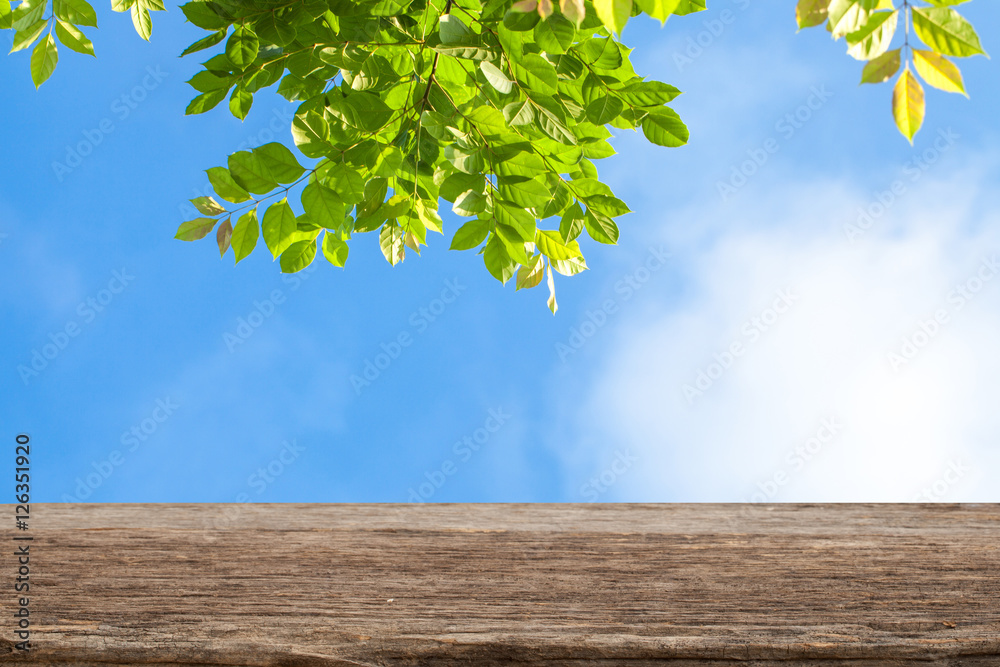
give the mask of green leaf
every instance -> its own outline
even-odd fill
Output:
[[[303,270],[311,264],[317,253],[317,244],[315,240],[302,240],[292,244],[280,255],[280,265],[282,273],[294,273]]]
[[[472,34],[468,27],[458,16],[451,14],[447,14],[440,17],[439,26],[441,43],[446,44],[454,44],[463,42],[471,36]]]
[[[389,121],[393,114],[392,110],[376,95],[366,92],[357,92],[346,97],[342,97],[339,92],[330,92],[327,99],[327,111],[336,118],[351,127],[368,132],[374,132],[380,129]]]
[[[256,158],[261,169],[267,174],[270,179],[282,184],[294,183],[305,171],[288,148],[279,143],[272,142],[253,149],[253,154]]]
[[[206,236],[214,227],[217,221],[215,218],[202,217],[182,223],[175,234],[175,239],[186,241],[192,241],[200,239]]]
[[[314,222],[327,229],[336,230],[340,228],[344,221],[346,210],[345,203],[334,191],[318,182],[312,182],[307,185],[300,196],[305,211]]]
[[[221,167],[214,167],[206,171],[209,180],[214,190],[221,198],[232,203],[238,203],[246,201],[251,198],[248,192],[238,184],[234,180],[228,169]]]
[[[642,130],[647,139],[657,145],[668,147],[677,147],[686,144],[689,138],[689,131],[678,115],[673,110],[666,107],[658,107],[650,111],[642,121]]]
[[[507,226],[513,230],[515,235],[523,242],[530,242],[534,240],[536,225],[534,216],[523,208],[509,202],[500,200],[495,202],[493,211],[496,222]]]
[[[9,2],[7,3],[0,2],[0,29],[11,29],[13,25],[13,17]]]
[[[191,202],[200,213],[213,216],[218,215],[226,212],[226,209],[220,205],[211,197],[207,196],[203,196],[191,200]]]
[[[612,219],[602,214],[594,212],[588,208],[584,220],[585,227],[589,235],[596,241],[606,244],[616,244],[619,236],[619,231],[617,226]]]
[[[573,43],[576,37],[576,30],[573,22],[562,14],[553,14],[545,20],[538,23],[534,30],[534,38],[539,47],[547,53],[554,54],[566,53]]]
[[[536,230],[535,243],[539,251],[551,259],[558,260],[563,260],[576,258],[582,255],[577,241],[564,242],[559,233],[554,231],[544,230]]]
[[[581,60],[597,69],[606,70],[616,70],[622,66],[623,60],[621,50],[616,42],[608,38],[590,38],[574,48],[574,52],[579,54]]]
[[[625,103],[635,106],[645,107],[662,105],[670,102],[680,94],[679,90],[673,86],[656,81],[638,81],[626,85],[614,91]]]
[[[931,51],[913,49],[915,69],[927,84],[944,91],[966,95],[962,74],[956,65],[943,56]]]
[[[229,107],[233,116],[243,121],[248,114],[253,102],[253,95],[245,90],[241,84],[234,88],[230,98]]]
[[[820,25],[828,19],[828,8],[830,4],[830,0],[799,0],[796,7],[796,21],[799,29]]]
[[[468,222],[458,229],[453,237],[450,247],[451,250],[467,250],[479,246],[486,238],[489,231],[489,224],[488,220],[482,219],[476,219]]]
[[[859,0],[832,0],[828,9],[829,17],[828,26],[832,35],[836,39],[860,29],[866,22],[871,12]]]
[[[217,30],[227,27],[232,21],[232,17],[224,12],[221,5],[215,2],[207,2],[200,0],[194,0],[181,6],[182,11],[189,22],[198,27],[207,30]],[[116,11],[124,11],[124,9],[116,9]]]
[[[432,203],[422,200],[418,200],[416,208],[419,220],[422,222],[426,229],[443,234],[443,221],[437,209],[437,202]]]
[[[501,197],[514,203],[524,208],[538,207],[542,206],[551,199],[552,195],[548,188],[539,179],[519,180],[502,179],[499,185],[499,192]]]
[[[211,47],[219,43],[225,38],[227,33],[225,29],[221,29],[214,33],[195,42],[185,49],[181,54],[182,57]]]
[[[295,215],[288,204],[287,199],[283,199],[270,205],[264,215],[261,224],[262,235],[266,245],[276,260],[280,255],[296,241],[297,224]]]
[[[587,120],[596,125],[605,125],[618,116],[623,111],[624,106],[620,98],[613,95],[605,94],[589,103],[586,107]]]
[[[518,32],[526,32],[533,29],[540,19],[539,15],[535,11],[523,12],[514,10],[510,10],[503,16],[503,26],[511,31]]]
[[[856,31],[847,34],[846,39],[849,45],[848,54],[857,59],[866,61],[880,56],[886,52],[894,36],[897,25],[898,11],[880,11],[872,14],[863,26]]]
[[[479,66],[487,81],[499,92],[503,94],[507,94],[512,90],[513,84],[503,73],[499,68],[487,61],[482,61]]]
[[[340,162],[329,164],[329,168],[323,173],[323,182],[332,189],[348,204],[357,204],[364,198],[365,181],[357,170],[353,166]]]
[[[246,151],[240,151],[229,156],[228,163],[229,171],[234,181],[247,192],[257,194],[265,194],[270,192],[278,186],[277,182],[272,178],[269,170],[262,167],[257,155]]]
[[[863,70],[862,75],[861,83],[881,83],[886,81],[897,73],[901,64],[901,49],[895,49],[884,54],[866,64]]]
[[[237,264],[251,253],[255,247],[259,236],[259,228],[256,209],[251,209],[239,219],[232,233],[231,244],[234,250],[235,260]]]
[[[507,246],[499,238],[496,234],[492,234],[487,243],[483,252],[484,262],[487,270],[498,280],[504,285],[514,274],[516,264],[510,257],[507,250]]]
[[[289,45],[295,40],[297,32],[295,27],[291,25],[286,21],[278,18],[275,11],[265,15],[254,24],[254,33],[262,40],[267,43],[272,43],[283,47]]]
[[[966,57],[978,54],[986,55],[981,45],[978,35],[970,23],[955,10],[949,7],[936,7],[932,8],[913,8],[912,13],[914,29],[918,37],[933,50],[943,55],[957,57]]]
[[[405,256],[405,249],[404,230],[396,224],[389,223],[383,226],[380,233],[379,240],[380,247],[386,260],[393,266],[404,260]]]
[[[609,30],[620,35],[632,11],[632,0],[594,0],[593,2],[597,15]]]
[[[42,19],[25,28],[16,30],[15,35],[10,53],[25,49],[35,42],[42,33],[48,24],[48,20]]]
[[[660,20],[662,26],[671,14],[675,12],[680,4],[680,0],[637,0],[636,3],[642,10],[655,19]]]
[[[338,267],[345,267],[349,252],[349,247],[347,243],[332,233],[327,232],[324,236],[322,247],[323,254],[330,263]]]
[[[555,293],[555,288],[551,264],[547,268],[547,284],[549,291],[549,296],[547,301],[547,305],[551,312],[555,315],[558,309]]]
[[[529,263],[518,269],[516,277],[515,287],[515,291],[522,289],[529,289],[539,285],[544,275],[545,264],[540,255],[534,255]]]
[[[61,43],[72,50],[81,53],[93,56],[95,55],[92,42],[76,26],[66,23],[58,19],[55,28],[55,33]]]
[[[562,238],[567,242],[577,238],[581,233],[584,227],[584,220],[585,214],[578,203],[574,203],[565,211],[561,218],[559,231]]]
[[[555,271],[563,275],[570,276],[578,274],[588,269],[585,259],[581,257],[564,260],[551,260],[551,266]]]
[[[474,190],[469,190],[462,193],[456,198],[452,208],[453,212],[458,215],[464,217],[472,217],[486,210],[487,198]]]
[[[544,95],[556,95],[557,73],[552,64],[537,54],[527,54],[517,63],[513,63],[512,67],[515,78],[534,91]]]
[[[184,112],[188,115],[204,113],[218,105],[228,95],[228,88],[224,88],[204,93],[194,98]]]
[[[149,41],[151,34],[152,26],[150,14],[146,7],[137,1],[131,8],[131,16],[133,24],[137,32],[143,39]]]
[[[503,135],[509,132],[507,126],[506,121],[502,113],[496,109],[492,107],[484,105],[476,108],[472,111],[466,114],[466,118],[473,123],[479,131],[486,135]]]
[[[612,196],[602,195],[595,195],[585,200],[588,207],[596,212],[601,213],[609,217],[618,217],[631,212],[625,203],[618,199]]]
[[[53,0],[53,12],[56,17],[72,25],[79,26],[97,27],[97,19],[95,9],[85,0]]]
[[[892,104],[893,114],[899,131],[912,143],[913,138],[922,125],[925,111],[924,91],[919,82],[907,67],[898,79],[893,92]]]
[[[58,61],[58,55],[55,41],[51,33],[46,38],[39,42],[34,49],[32,53],[30,66],[32,79],[37,88],[51,76],[55,69]]]
[[[454,203],[462,194],[468,191],[473,190],[480,194],[485,193],[485,182],[484,177],[480,174],[467,174],[459,172],[447,177],[441,184],[440,189],[440,196],[447,201]]]
[[[254,32],[242,25],[237,25],[227,43],[225,52],[231,62],[241,70],[245,70],[257,58],[259,47],[259,40]]]
[[[19,32],[35,25],[41,21],[48,21],[44,16],[47,3],[46,0],[22,0],[18,6],[13,11],[10,16],[11,26]],[[8,11],[10,11],[10,7],[8,3]]]
[[[329,125],[322,115],[310,109],[295,116],[292,122],[292,133],[293,141],[301,152],[308,157],[319,158],[332,149],[329,143],[330,137],[330,129]]]
[[[529,99],[524,101],[513,102],[507,105],[503,109],[503,114],[505,119],[509,125],[514,126],[528,125],[534,122],[535,118],[534,109]]]

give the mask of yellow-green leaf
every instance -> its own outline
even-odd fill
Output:
[[[653,18],[659,20],[663,24],[680,4],[680,0],[635,0],[641,9]]]
[[[55,30],[56,35],[61,43],[70,49],[77,52],[93,56],[95,55],[93,44],[89,38],[87,38],[81,30],[75,26],[57,19]]]
[[[912,10],[913,23],[916,34],[930,48],[943,55],[958,57],[966,57],[978,54],[985,54],[975,30],[970,23],[955,10],[949,7],[935,7],[933,8],[916,8]]]
[[[561,260],[570,259],[581,256],[581,252],[577,241],[573,240],[567,243],[563,241],[559,233],[555,231],[543,230],[536,230],[535,239],[535,243],[539,251],[551,259],[556,260]]]
[[[912,144],[913,138],[923,123],[925,108],[924,92],[920,83],[907,67],[898,79],[893,92],[892,105],[893,113],[898,129]]]
[[[150,39],[152,26],[149,12],[144,5],[137,2],[131,6],[131,17],[135,28],[138,34],[144,39],[148,41]]]
[[[0,29],[10,29],[13,24],[13,17],[9,2],[5,4],[0,1]]]
[[[379,236],[380,247],[387,261],[394,266],[405,259],[404,230],[396,224],[388,223],[383,226]]]
[[[32,53],[30,66],[32,79],[37,88],[49,78],[53,72],[58,62],[58,55],[55,41],[51,33],[47,37],[37,44]]]
[[[928,85],[949,92],[958,93],[967,96],[961,72],[957,66],[945,57],[932,51],[913,49],[915,69]]]
[[[16,30],[10,54],[26,48],[35,42],[45,29],[48,23],[47,19],[41,19],[27,27]]]
[[[886,12],[880,12],[873,13],[863,26],[856,31],[850,33],[845,37],[849,45],[848,54],[859,60],[870,60],[882,55],[886,52],[896,31],[898,16],[898,11]]]
[[[279,201],[271,204],[264,214],[261,225],[263,238],[274,259],[282,255],[286,249],[296,242],[296,236],[297,226],[296,217],[287,202],[287,198],[283,198]]]
[[[175,234],[175,239],[186,241],[192,241],[200,239],[206,236],[214,227],[216,220],[212,218],[203,217],[182,223]]]
[[[871,12],[864,8],[859,0],[832,0],[828,8],[829,16],[828,28],[831,32],[833,37],[837,39],[852,32],[859,30],[866,22]]]
[[[519,290],[523,288],[529,289],[539,285],[543,277],[545,265],[541,255],[535,255],[530,258],[529,264],[521,266],[518,270],[516,276],[515,291]]]
[[[798,29],[816,26],[821,24],[827,20],[828,14],[829,0],[799,0],[796,9],[796,18]]]
[[[226,212],[226,209],[223,207],[210,196],[203,196],[190,200],[197,210],[203,214],[212,216],[219,215]]]
[[[550,292],[547,302],[548,306],[553,315],[557,313],[558,307],[555,294],[555,288],[551,265],[546,268],[547,276],[547,284]]]
[[[317,252],[317,244],[315,240],[303,240],[295,242],[291,245],[281,254],[279,263],[283,273],[294,273],[302,270],[311,264]]]
[[[259,235],[259,228],[256,209],[251,209],[239,219],[233,231],[231,242],[234,252],[236,264],[252,252],[256,245]]]
[[[632,0],[594,0],[593,4],[597,15],[609,30],[620,35],[632,11]]]
[[[863,69],[861,83],[881,83],[886,81],[897,73],[901,64],[901,49],[896,49],[885,53],[867,63]]]
[[[322,247],[323,253],[327,260],[332,264],[339,267],[344,267],[349,253],[349,248],[348,244],[334,233],[327,231],[324,235]]]

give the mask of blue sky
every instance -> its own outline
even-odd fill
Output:
[[[287,277],[262,253],[235,267],[207,241],[189,245],[172,239],[189,199],[204,193],[204,172],[238,149],[289,138],[290,104],[264,91],[243,124],[221,109],[194,118],[182,115],[201,59],[176,55],[200,34],[176,8],[155,15],[151,44],[135,35],[127,16],[99,8],[98,59],[65,53],[53,78],[36,93],[23,52],[0,60],[6,126],[0,211],[2,425],[11,447],[18,431],[32,436],[33,500],[114,502],[697,501],[999,500],[993,479],[998,472],[1000,280],[990,281],[1000,238],[996,69],[983,57],[962,62],[971,99],[929,90],[927,121],[912,147],[894,131],[889,110],[890,86],[857,86],[861,67],[819,29],[796,34],[792,1],[714,0],[707,12],[660,24],[633,20],[625,30],[637,71],[685,90],[674,105],[691,127],[691,145],[668,151],[625,131],[614,140],[619,155],[599,163],[601,175],[630,206],[619,247],[586,246],[589,272],[557,281],[559,314],[547,312],[543,288],[517,293],[491,279],[474,253],[449,252],[443,238],[394,269],[384,262],[374,238],[357,237],[345,271],[319,260],[306,272]],[[992,52],[1000,7],[983,0],[962,6]],[[18,373],[44,345],[63,343],[36,377]],[[351,382],[372,362],[385,366],[366,387]],[[242,321],[258,323],[242,343],[226,345]],[[756,157],[745,180],[732,173]]]

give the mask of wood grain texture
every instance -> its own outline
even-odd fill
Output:
[[[680,666],[958,665],[1000,667],[1000,505],[63,505],[32,506],[32,652],[13,651],[14,557],[7,555],[0,604],[0,662],[48,665],[161,666],[236,665],[326,667],[356,665],[587,665],[633,667],[667,663]]]

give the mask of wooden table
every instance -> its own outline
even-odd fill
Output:
[[[0,661],[55,665],[271,665],[296,666],[399,665],[655,665],[928,665],[1000,666],[1000,505],[651,505],[339,505],[33,504],[29,542],[13,542],[13,525],[8,527],[0,600]],[[18,595],[13,589],[17,544],[30,544],[30,652],[14,649]]]

